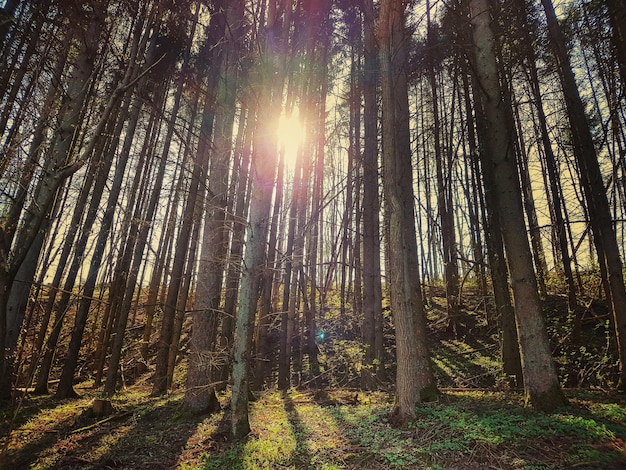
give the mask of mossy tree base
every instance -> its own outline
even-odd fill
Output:
[[[406,410],[396,404],[389,417],[389,422],[394,428],[403,429],[408,427],[409,423],[415,421],[416,417],[415,410]]]
[[[186,392],[184,404],[186,409],[195,415],[210,414],[220,411],[221,407],[214,388],[192,392]]]
[[[532,393],[526,392],[525,399],[526,403],[530,403],[533,408],[540,411],[549,412],[556,410],[558,408],[568,406],[569,403],[563,392],[558,385],[555,385],[545,392],[537,393]]]

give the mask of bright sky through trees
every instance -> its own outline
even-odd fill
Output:
[[[277,133],[278,131],[278,143],[280,148],[284,147],[285,155],[285,163],[287,168],[291,170],[295,168],[299,148],[304,142],[306,134],[306,130],[300,119],[298,110],[296,109],[290,115],[282,114],[278,122]]]

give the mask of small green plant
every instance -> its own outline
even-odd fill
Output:
[[[622,423],[626,421],[626,407],[615,403],[594,403],[592,402],[588,404],[594,416],[619,423]]]
[[[242,446],[237,446],[218,455],[213,455],[205,454],[202,459],[203,463],[202,468],[205,470],[220,470],[225,469],[240,470],[244,468],[241,458],[242,450]]]
[[[419,462],[418,458],[410,453],[406,452],[401,452],[397,453],[384,453],[383,455],[386,460],[390,465],[395,466],[400,466],[413,465]]]

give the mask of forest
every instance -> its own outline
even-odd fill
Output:
[[[626,462],[626,293],[623,261],[626,249],[626,4],[619,0],[0,0],[0,468],[294,468],[388,468],[479,469],[624,468]]]

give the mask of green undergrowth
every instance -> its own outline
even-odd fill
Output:
[[[391,404],[388,396],[358,394],[352,397],[344,391],[335,399],[332,393],[321,401],[316,394],[274,392],[265,394],[254,406],[251,418],[253,433],[245,442],[234,444],[221,454],[204,453],[201,469],[318,468],[438,468],[463,469],[500,468],[521,469],[542,468],[549,469],[570,468],[621,468],[626,464],[624,406],[600,401],[598,395],[588,394],[587,398],[572,398],[573,406],[550,414],[538,413],[521,406],[521,397],[513,394],[476,392],[458,392],[445,394],[439,402],[418,407],[416,419],[406,430],[392,429],[387,419]]]
[[[94,469],[109,468],[140,469],[174,468],[206,470],[215,469],[484,469],[562,469],[566,468],[617,469],[626,467],[626,408],[624,398],[596,392],[569,392],[571,406],[552,413],[541,413],[522,407],[522,396],[513,392],[448,392],[441,395],[438,402],[423,404],[416,408],[416,418],[405,430],[390,427],[388,419],[393,397],[386,393],[365,393],[348,390],[264,392],[251,405],[250,417],[252,432],[244,441],[234,442],[229,439],[230,417],[226,399],[222,396],[224,411],[208,416],[194,416],[183,409],[181,392],[158,398],[149,397],[149,387],[129,389],[113,399],[114,414],[106,418],[92,416],[91,409],[92,396],[87,395],[80,399],[55,402],[49,397],[26,400],[13,423],[10,435],[5,434],[13,414],[7,410],[1,411],[3,451],[0,468],[28,468],[37,469],[66,468]]]

